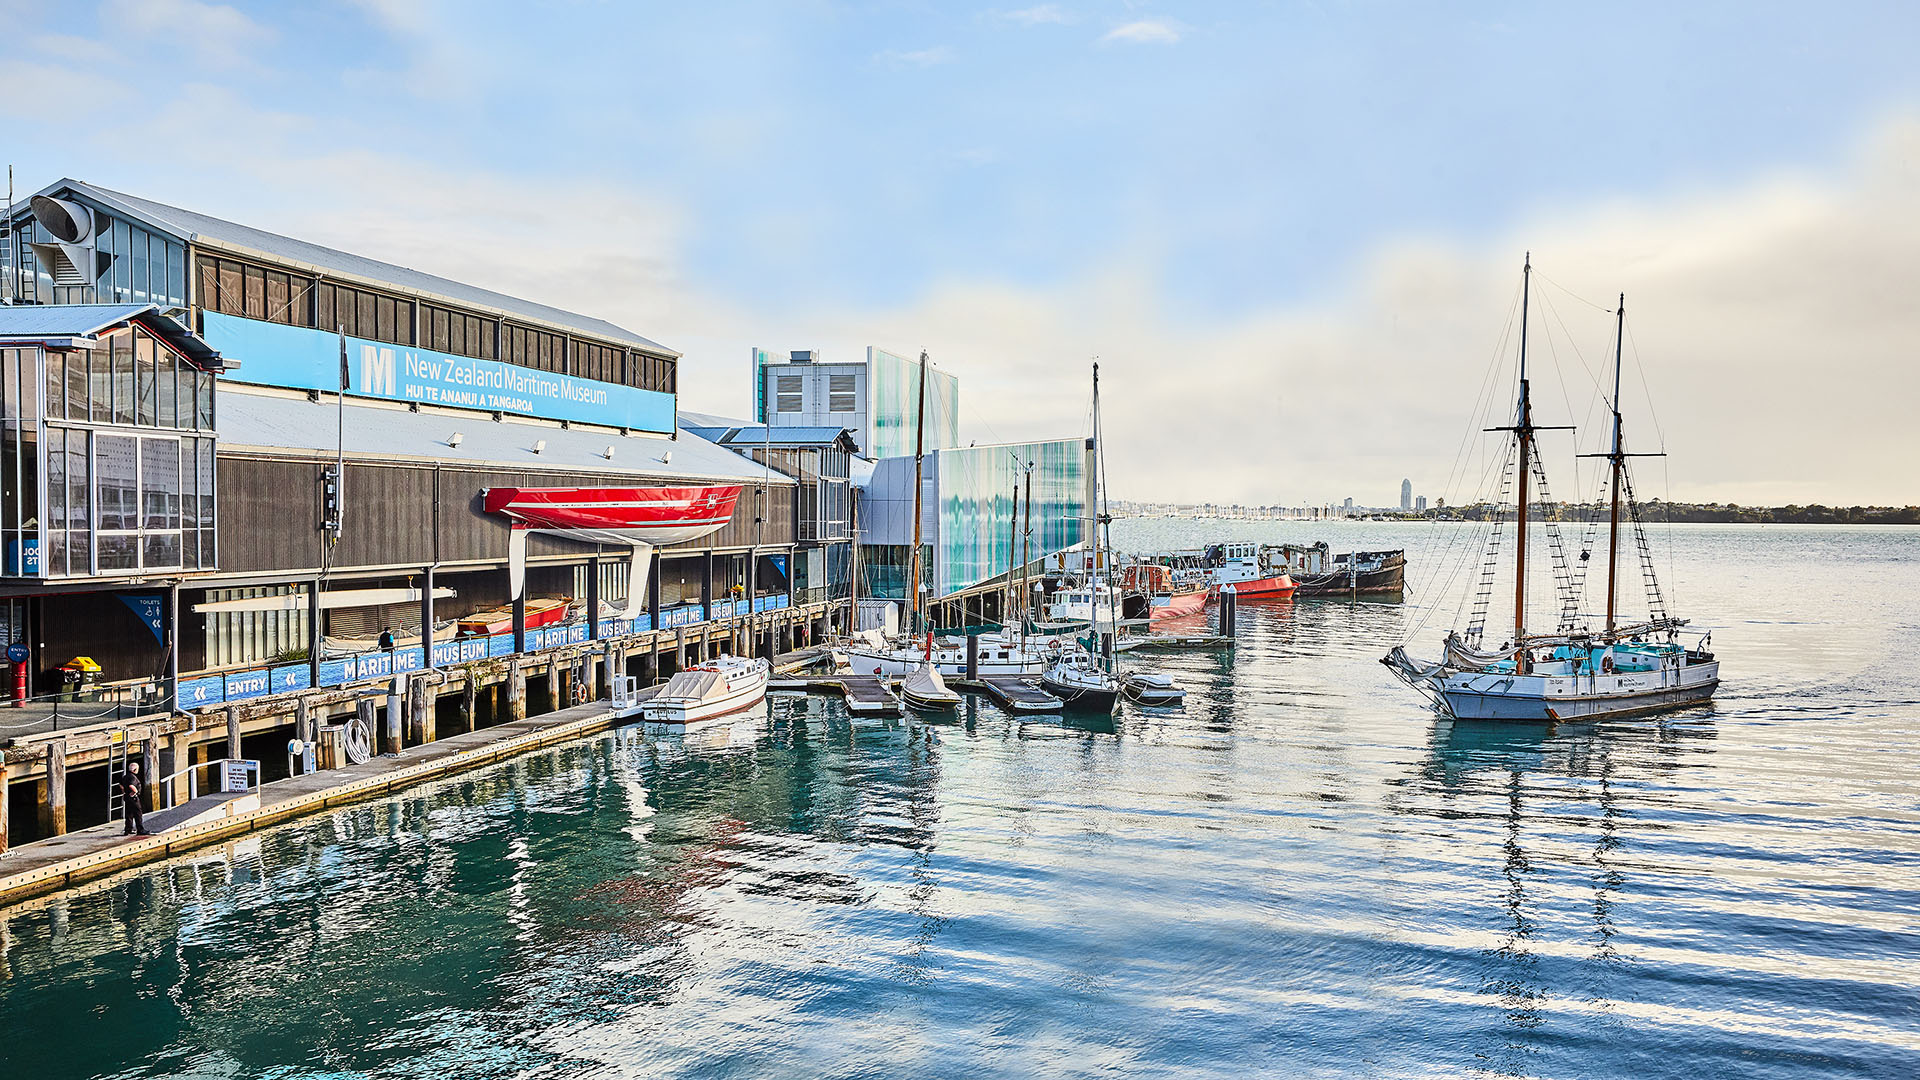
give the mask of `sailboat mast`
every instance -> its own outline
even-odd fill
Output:
[[[916,446],[914,472],[913,519],[909,590],[911,617],[909,631],[915,633],[920,629],[921,613],[920,593],[922,529],[922,497],[924,442],[924,424],[926,401],[926,385],[929,360],[927,351],[923,349],[920,362],[917,411],[916,416]]]
[[[1622,356],[1622,340],[1624,333],[1624,293],[1621,293],[1617,313],[1616,340],[1616,366],[1613,405],[1614,428],[1612,449],[1610,454],[1611,472],[1610,492],[1611,499],[1608,560],[1607,607],[1605,629],[1610,636],[1616,625],[1617,597],[1617,569],[1622,480],[1624,469],[1624,453],[1621,409],[1620,404]]]
[[[1021,622],[1021,643],[1025,644],[1027,629],[1029,592],[1029,570],[1031,559],[1032,513],[1032,473],[1033,463],[1029,462],[1026,467],[1024,521],[1021,556],[1020,581],[1021,593],[1019,607]]]
[[[1089,511],[1092,522],[1091,563],[1088,580],[1090,592],[1089,601],[1090,614],[1097,616],[1097,578],[1100,567],[1100,546],[1099,539],[1100,516],[1099,437],[1099,366],[1096,360],[1092,365],[1093,377],[1093,395],[1092,399],[1094,455],[1089,463],[1091,482],[1091,503]]]
[[[1514,634],[1513,641],[1516,654],[1516,673],[1525,673],[1528,668],[1525,638],[1529,494],[1532,442],[1529,389],[1527,373],[1527,332],[1530,291],[1530,252],[1523,266],[1523,296],[1519,359],[1519,395],[1515,430],[1518,441],[1518,483],[1516,515],[1516,556]]]

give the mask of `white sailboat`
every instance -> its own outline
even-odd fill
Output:
[[[1690,646],[1679,641],[1687,621],[1669,616],[1658,584],[1627,467],[1631,454],[1626,452],[1620,398],[1624,295],[1617,310],[1612,445],[1601,457],[1609,459],[1610,514],[1608,531],[1607,602],[1604,628],[1596,633],[1581,626],[1570,574],[1562,580],[1562,620],[1554,633],[1530,632],[1527,623],[1529,480],[1540,473],[1534,437],[1542,428],[1534,423],[1527,374],[1526,329],[1531,270],[1530,257],[1523,270],[1518,399],[1512,426],[1496,429],[1512,433],[1518,461],[1517,479],[1514,619],[1511,639],[1494,649],[1483,649],[1485,591],[1491,584],[1500,531],[1492,531],[1482,582],[1483,592],[1466,632],[1448,632],[1438,661],[1416,660],[1396,646],[1382,661],[1405,683],[1429,698],[1438,712],[1460,719],[1547,721],[1646,714],[1707,702],[1718,687],[1718,661],[1710,650],[1711,634],[1700,635]],[[1647,588],[1648,617],[1624,626],[1618,616],[1619,561],[1623,509],[1628,516]],[[1557,550],[1557,536],[1550,518],[1545,524]]]
[[[1099,455],[1104,449],[1100,441],[1099,364],[1093,364],[1093,431],[1096,454],[1089,505],[1091,562],[1086,584],[1090,608],[1104,600],[1106,610],[1091,609],[1087,648],[1066,648],[1040,677],[1041,688],[1061,700],[1066,708],[1077,711],[1101,711],[1110,713],[1117,703],[1122,687],[1110,668],[1111,658],[1101,656],[1099,622],[1103,620],[1110,626],[1118,626],[1118,594],[1110,585],[1101,581],[1100,532],[1103,516],[1100,511]]]

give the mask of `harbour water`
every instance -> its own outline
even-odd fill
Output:
[[[1420,603],[1308,601],[1242,607],[1240,649],[1155,658],[1192,691],[1184,710],[1127,710],[1110,723],[1008,717],[982,700],[954,721],[853,725],[834,699],[777,696],[758,718],[682,739],[622,730],[376,803],[344,809],[0,915],[0,1076],[61,1077],[956,1076],[1914,1076],[1920,1064],[1920,605],[1920,530],[1703,526],[1672,530],[1679,608],[1713,628],[1727,683],[1712,706],[1657,718],[1555,728],[1439,722],[1376,661],[1427,609]],[[1203,538],[1329,539],[1336,549],[1406,546],[1415,567],[1440,526],[1139,522],[1115,525],[1122,549],[1194,544]]]

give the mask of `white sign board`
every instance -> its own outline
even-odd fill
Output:
[[[249,767],[251,763],[245,760],[234,760],[230,759],[223,762],[222,775],[222,792],[245,792],[249,786]]]

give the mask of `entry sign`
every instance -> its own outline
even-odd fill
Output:
[[[30,656],[29,646],[22,642],[15,642],[8,645],[6,649],[6,656],[9,661],[15,664],[19,664],[27,662]]]

